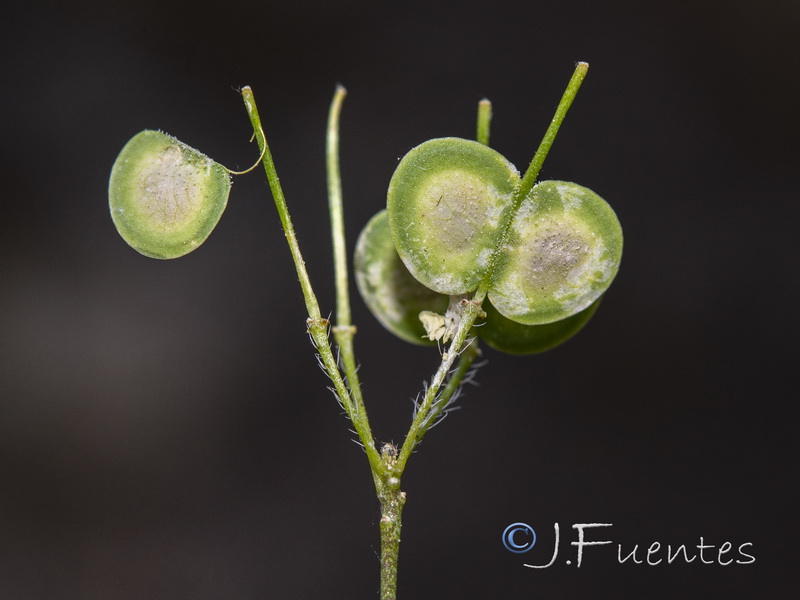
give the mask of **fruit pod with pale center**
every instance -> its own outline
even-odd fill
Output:
[[[441,138],[428,141],[410,150],[400,162],[391,180],[388,192],[387,208],[392,237],[401,259],[415,278],[429,288],[442,294],[457,295],[475,290],[487,272],[493,252],[502,234],[504,215],[511,204],[519,178],[518,172],[501,154],[478,142],[456,138]]]
[[[543,181],[535,186],[523,201],[513,219],[493,272],[488,297],[499,313],[516,322],[528,325],[539,325],[563,320],[586,310],[608,289],[618,270],[622,252],[622,232],[618,219],[609,205],[593,191],[571,182]]]
[[[157,131],[145,130],[133,137],[121,151],[112,168],[109,185],[109,204],[112,218],[119,233],[128,244],[145,256],[161,259],[177,258],[192,251],[205,241],[218,222],[227,204],[231,186],[230,174],[223,166],[173,137]]]

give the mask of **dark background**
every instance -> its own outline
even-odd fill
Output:
[[[795,1],[549,2],[241,2],[210,5],[145,0],[135,3],[33,3],[3,15],[0,86],[2,206],[0,252],[0,599],[131,599],[368,598],[378,596],[378,512],[367,464],[318,369],[304,329],[305,314],[296,278],[262,172],[236,178],[228,211],[206,244],[182,260],[163,262],[142,258],[119,238],[107,213],[107,173],[123,144],[140,129],[161,128],[234,169],[249,166],[257,155],[237,87],[253,86],[322,309],[333,309],[323,152],[327,106],[337,81],[349,89],[342,120],[342,163],[350,248],[363,223],[385,202],[385,189],[399,157],[426,138],[474,135],[476,102],[486,95],[494,102],[492,145],[524,169],[578,60],[592,67],[542,173],[543,178],[574,180],[597,191],[615,207],[626,233],[621,272],[591,325],[567,345],[538,357],[511,357],[487,350],[476,388],[468,388],[460,410],[429,435],[408,465],[399,589],[402,598],[786,598],[797,565],[796,422],[797,257],[800,9]],[[382,330],[354,296],[357,343],[368,408],[378,440],[402,442],[414,395],[439,361],[435,351],[408,346]],[[709,545],[753,543],[754,565],[617,565],[616,546],[696,544]],[[529,555],[513,556],[499,542],[504,527],[523,520],[539,531],[540,542]],[[575,568],[572,523],[613,522],[613,528],[589,535],[616,545],[587,549],[581,570]],[[521,566],[550,560],[554,521],[561,525],[562,551],[553,568],[534,571]]]

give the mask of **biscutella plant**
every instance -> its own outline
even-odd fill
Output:
[[[328,184],[337,302],[334,325],[323,316],[308,276],[251,88],[240,90],[258,142],[265,171],[301,285],[308,314],[307,327],[326,373],[367,454],[381,510],[381,599],[395,599],[402,509],[406,499],[400,479],[417,444],[454,402],[463,383],[472,377],[481,340],[495,349],[514,354],[540,353],[567,341],[589,321],[617,273],[622,255],[622,231],[614,211],[599,195],[584,186],[564,181],[537,181],[537,176],[588,69],[588,63],[578,63],[544,138],[523,175],[501,154],[488,146],[491,106],[487,100],[479,102],[476,141],[451,137],[427,140],[404,155],[389,183],[386,205],[366,224],[356,243],[354,266],[356,284],[368,308],[387,330],[409,343],[434,347],[442,362],[415,400],[410,427],[402,445],[378,444],[372,434],[357,373],[349,295],[349,280],[338,156],[339,116],[346,91],[339,85],[331,105],[327,135]],[[135,135],[121,151],[110,173],[109,202],[113,221],[124,240],[143,255],[164,260],[179,257],[196,249],[209,236],[227,206],[233,172],[165,133],[147,130]]]

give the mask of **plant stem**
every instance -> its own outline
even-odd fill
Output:
[[[381,509],[381,600],[395,600],[402,511],[406,496],[400,489],[400,477],[414,448],[451,402],[479,352],[476,342],[467,338],[478,316],[482,314],[481,305],[489,289],[495,259],[471,299],[461,301],[458,324],[451,343],[443,353],[441,363],[431,380],[417,409],[399,454],[378,452],[372,436],[361,394],[353,348],[354,328],[351,323],[346,250],[343,220],[341,181],[338,153],[338,126],[341,107],[346,91],[339,85],[330,108],[326,149],[329,203],[333,241],[334,262],[337,297],[337,321],[334,332],[349,387],[345,383],[333,354],[328,336],[328,321],[322,317],[303,260],[251,89],[247,87],[242,89],[242,95],[262,152],[265,171],[297,271],[309,316],[307,324],[322,364],[334,384],[334,389],[365,447]],[[505,224],[504,239],[514,215],[533,186],[567,112],[588,70],[588,63],[579,62],[543,139],[521,181]],[[485,145],[489,143],[491,104],[487,99],[478,103],[477,140]],[[458,367],[452,371],[456,356],[460,356]]]
[[[339,120],[343,101],[347,93],[343,86],[337,85],[329,112],[326,142],[326,158],[329,206],[333,244],[334,266],[336,287],[337,313],[337,324],[343,326],[349,326],[351,322],[351,315],[348,284],[348,272],[343,217],[343,208],[339,153]]]
[[[505,246],[512,223],[521,205],[532,189],[567,113],[578,92],[589,67],[588,63],[579,61],[558,105],[552,120],[523,177],[516,191],[510,207],[501,226],[502,234],[490,260],[490,264],[477,291],[487,293],[490,286],[495,267],[497,266],[499,254]]]
[[[442,409],[447,405],[439,402],[439,391],[451,370],[456,357],[460,355],[464,349],[468,334],[478,316],[482,313],[480,306],[486,294],[485,289],[479,288],[471,299],[464,301],[463,310],[451,343],[447,350],[442,354],[442,361],[426,390],[422,401],[418,407],[397,459],[397,472],[402,473],[412,452],[432,423],[436,419],[431,419],[433,407],[439,405]],[[455,382],[452,392],[456,389],[467,368],[462,371],[458,369],[454,375]]]
[[[378,474],[386,472],[375,446],[365,413],[356,409],[349,391],[344,381],[332,352],[328,335],[329,322],[321,316],[319,306],[308,276],[293,227],[286,202],[269,148],[251,88],[247,85],[241,91],[245,105],[263,155],[263,162],[267,177],[297,272],[309,316],[307,326],[324,368],[334,385],[335,392],[364,446],[376,484],[378,486]]]
[[[381,508],[380,530],[381,546],[380,571],[380,600],[396,600],[398,562],[402,522],[401,516],[406,497],[405,493],[400,490],[400,477],[388,477],[378,494]],[[388,468],[393,469],[393,458],[384,457]]]
[[[337,85],[330,108],[326,141],[326,159],[329,207],[333,248],[336,297],[336,323],[332,330],[340,351],[340,357],[349,389],[353,398],[356,413],[364,419],[364,427],[368,430],[369,426],[357,371],[353,342],[356,329],[352,324],[349,293],[348,262],[344,227],[342,190],[339,157],[339,118],[346,91],[343,86]]]
[[[273,197],[298,276],[310,320],[321,320],[321,315],[318,303],[311,284],[299,246],[285,199],[257,109],[251,88],[246,85],[241,91],[249,117],[253,126],[263,156],[262,160]]]
[[[442,413],[450,404],[479,352],[477,340],[467,340],[467,336],[477,318],[481,313],[480,305],[486,291],[477,293],[472,299],[463,301],[461,316],[452,343],[443,354],[441,363],[425,393],[423,400],[418,406],[398,457],[386,462],[392,475],[382,480],[382,485],[378,490],[378,496],[381,506],[381,600],[395,600],[401,525],[401,515],[406,496],[400,489],[400,479],[411,453],[427,431],[435,424]],[[461,356],[456,371],[450,372],[456,356]],[[446,379],[447,383],[439,395],[440,388]]]
[[[489,145],[490,129],[490,125],[492,114],[492,109],[491,102],[485,98],[479,101],[477,123],[477,131],[476,140],[481,143],[487,146]]]
[[[550,124],[521,181],[517,198],[522,199],[529,193],[535,183],[544,162],[550,150],[562,123],[587,73],[589,66],[587,62],[578,62],[574,72],[563,95]]]
[[[439,421],[442,414],[454,401],[456,394],[463,384],[465,377],[472,367],[475,360],[480,354],[480,350],[477,338],[467,339],[465,345],[461,352],[458,364],[447,380],[447,382],[439,395],[432,404],[428,415],[418,428],[417,435],[418,440],[422,439],[429,429]]]
[[[356,413],[354,417],[364,422],[364,427],[368,432],[369,426],[360,388],[353,347],[355,328],[351,323],[346,246],[344,227],[342,193],[339,159],[339,118],[346,90],[338,84],[330,108],[327,133],[326,156],[329,204],[333,245],[335,280],[337,296],[336,326],[332,329],[340,351],[340,355],[350,391],[354,400]],[[395,457],[388,453],[380,456],[383,469],[377,472],[372,468],[376,491],[381,508],[380,533],[381,542],[380,595],[381,600],[396,600],[396,591],[402,509],[406,496],[400,489],[400,478],[394,474]]]

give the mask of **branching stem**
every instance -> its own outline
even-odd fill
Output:
[[[426,389],[399,453],[393,448],[379,454],[372,436],[360,388],[353,347],[354,326],[351,321],[347,260],[338,147],[339,143],[339,116],[346,91],[338,85],[330,110],[327,135],[326,158],[337,300],[336,321],[333,331],[340,353],[344,377],[334,356],[328,335],[330,323],[322,316],[306,270],[251,88],[242,88],[243,99],[260,147],[266,174],[297,272],[308,313],[307,325],[324,367],[334,384],[334,388],[366,451],[381,508],[381,600],[395,600],[402,511],[406,498],[400,487],[400,478],[415,447],[451,402],[479,353],[477,341],[469,338],[473,325],[482,312],[481,305],[489,290],[494,260],[484,279],[471,298],[460,301],[458,320],[452,341],[442,354],[442,361]],[[518,187],[506,227],[533,186],[567,112],[587,72],[588,63],[578,63],[549,127]],[[476,140],[488,146],[492,106],[487,99],[479,103]]]
[[[286,202],[266,138],[251,88],[247,86],[241,90],[245,105],[263,155],[263,162],[269,184],[297,272],[309,316],[307,326],[326,372],[333,382],[335,391],[363,444],[373,473],[373,477],[378,485],[378,474],[385,473],[385,469],[375,446],[365,413],[357,409],[341,374],[331,348],[328,333],[329,322],[321,316],[319,306],[308,275],[291,220]]]

